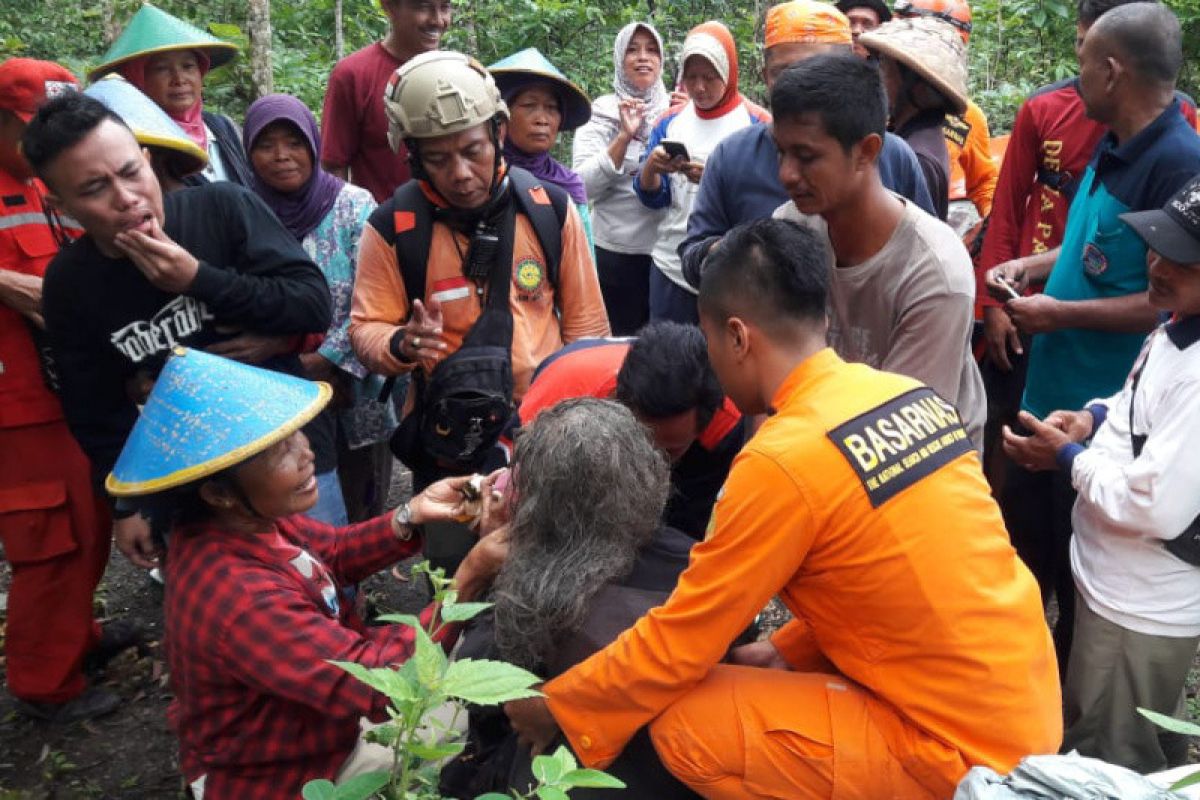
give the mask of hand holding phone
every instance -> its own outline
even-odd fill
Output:
[[[677,140],[663,139],[660,144],[671,159],[681,158],[685,161],[690,161],[689,153],[685,144]]]

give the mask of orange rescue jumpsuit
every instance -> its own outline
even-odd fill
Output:
[[[1014,552],[962,426],[951,406],[912,379],[844,363],[828,348],[798,365],[772,399],[775,412],[740,453],[715,508],[708,538],[694,548],[688,568],[670,598],[604,650],[543,687],[550,709],[584,763],[604,767],[646,723],[664,764],[693,789],[708,798],[948,798],[969,767],[980,763],[1007,772],[1027,753],[1056,753],[1061,737],[1061,700],[1054,654],[1036,583]],[[728,645],[775,593],[797,617],[772,638],[794,672],[719,665]]]

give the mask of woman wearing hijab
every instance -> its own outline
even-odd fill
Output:
[[[681,54],[682,82],[690,99],[685,105],[671,110],[654,127],[647,145],[647,154],[633,183],[634,191],[648,209],[665,209],[651,254],[654,267],[650,277],[650,319],[666,319],[686,324],[698,324],[696,293],[685,281],[677,248],[686,236],[687,222],[708,155],[728,135],[749,125],[769,122],[767,113],[741,95],[738,89],[738,65],[735,45],[729,30],[720,22],[710,21],[693,28],[685,40]]]
[[[249,187],[251,177],[236,126],[227,116],[203,110],[203,79],[209,70],[229,62],[236,54],[237,46],[211,36],[203,31],[151,5],[144,5],[135,15],[98,65],[88,73],[92,82],[112,72],[118,72],[165,111],[208,156],[208,163],[203,171],[186,179],[185,184],[196,185],[210,181],[227,180]]]
[[[318,157],[321,142],[318,125],[311,111],[296,97],[274,93],[257,100],[248,108],[243,129],[246,151],[252,171],[252,189],[266,202],[323,272],[330,287],[333,322],[318,350],[301,356],[308,378],[333,383],[347,401],[337,415],[339,475],[350,520],[369,518],[381,508],[391,470],[386,438],[395,424],[389,404],[378,403],[383,379],[369,374],[352,352],[348,331],[358,243],[363,227],[376,205],[369,191],[345,182],[321,168]]]
[[[614,335],[633,335],[649,318],[650,257],[664,212],[645,208],[634,193],[631,178],[636,174],[655,121],[667,110],[670,99],[662,80],[663,46],[658,32],[649,23],[633,22],[621,29],[616,38],[613,51],[614,93],[599,97],[593,103],[591,120],[576,132],[573,145],[573,166],[584,182],[591,204],[596,261],[602,293]]]
[[[488,67],[509,109],[509,118],[503,151],[507,164],[525,169],[541,180],[557,185],[570,195],[580,214],[589,243],[594,245],[591,216],[588,207],[588,195],[583,181],[578,174],[552,157],[551,152],[560,131],[573,131],[588,121],[591,115],[590,101],[582,90],[569,80],[536,48],[528,48],[503,59]]]

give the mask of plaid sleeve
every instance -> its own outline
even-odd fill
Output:
[[[226,669],[240,682],[264,693],[309,706],[332,718],[381,717],[387,699],[328,661],[351,661],[370,668],[400,663],[409,658],[413,649],[413,633],[409,628],[399,625],[373,629],[371,637],[364,636],[323,613],[300,588],[280,583],[244,596],[236,613],[228,619],[218,643],[220,659]]]
[[[422,539],[418,533],[407,541],[398,540],[391,526],[391,511],[370,520],[337,529],[306,517],[295,517],[288,520],[311,553],[322,561],[341,585],[356,583],[400,560],[420,552]]]

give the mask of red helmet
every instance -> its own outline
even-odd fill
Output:
[[[930,17],[942,20],[954,26],[959,32],[965,43],[968,43],[972,26],[972,13],[967,0],[895,0],[893,8],[896,16],[901,18],[910,17]]]

